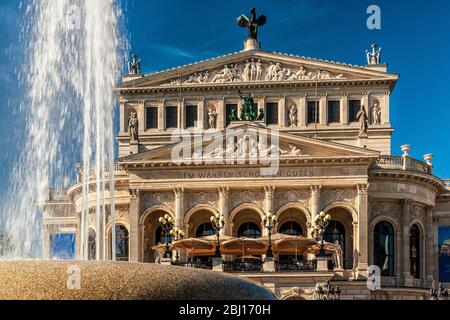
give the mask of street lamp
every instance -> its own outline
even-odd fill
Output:
[[[183,239],[185,235],[185,232],[180,227],[176,226],[174,226],[170,231],[170,233],[172,237],[173,240],[177,241]],[[176,251],[176,262],[180,261],[179,260],[179,253],[177,249]]]
[[[223,216],[218,213],[214,214],[216,215],[211,216],[210,220],[212,224],[213,228],[216,233],[217,239],[217,244],[214,258],[221,258],[220,247],[220,231],[224,228],[225,220]]]
[[[167,258],[171,258],[171,252],[169,248],[169,236],[174,225],[174,221],[172,217],[168,214],[163,215],[165,216],[159,218],[159,223],[160,223],[166,237],[165,241],[166,249],[165,247],[164,257]]]
[[[271,232],[275,225],[277,221],[277,219],[276,215],[269,211],[264,219],[265,228],[266,227],[268,231],[268,233],[269,245],[267,250],[266,257],[269,258],[273,258],[272,244],[271,237]]]
[[[318,257],[324,257],[326,256],[324,248],[324,236],[325,228],[328,226],[331,219],[331,216],[322,211],[321,211],[315,220],[314,230],[314,234],[316,239],[321,241],[320,249]]]
[[[447,300],[449,295],[448,290],[446,287],[445,289],[442,283],[439,283],[438,289],[433,289],[435,288],[430,289],[430,295],[432,300]]]
[[[321,300],[340,300],[340,295],[341,291],[339,287],[340,286],[332,286],[328,280],[325,284],[317,284],[314,292],[316,296],[316,299]]]

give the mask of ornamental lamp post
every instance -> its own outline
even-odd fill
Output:
[[[269,244],[266,255],[267,258],[273,258],[272,244],[271,237],[271,232],[275,225],[277,221],[277,219],[276,215],[269,211],[264,219],[265,228],[266,227],[268,231],[268,236]]]
[[[219,213],[214,214],[216,215],[211,216],[210,220],[212,224],[213,228],[216,233],[217,238],[217,242],[215,254],[214,258],[221,258],[220,247],[220,231],[224,228],[225,222],[224,216],[219,214]]]
[[[185,232],[180,227],[176,226],[174,226],[170,231],[170,233],[173,239],[176,241],[183,239],[185,235]],[[180,261],[179,260],[179,253],[177,249],[176,251],[176,262]]]
[[[447,300],[449,295],[448,290],[446,287],[445,289],[442,283],[439,283],[438,289],[433,289],[435,288],[430,289],[430,292],[431,300]]]
[[[159,218],[159,223],[160,223],[166,237],[165,242],[166,248],[164,253],[164,257],[167,258],[171,258],[171,252],[169,248],[169,236],[174,225],[174,221],[172,217],[168,214],[163,215],[165,216]]]
[[[319,257],[325,257],[326,255],[324,248],[324,233],[326,228],[331,220],[331,216],[322,211],[321,211],[317,217],[316,216],[314,230],[315,238],[321,242],[320,246]]]

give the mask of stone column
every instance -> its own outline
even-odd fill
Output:
[[[125,133],[126,131],[126,125],[125,125],[127,121],[127,114],[125,105],[126,105],[125,101],[120,101],[120,131],[121,133]]]
[[[279,126],[284,127],[286,126],[286,96],[281,96],[279,100],[278,106],[278,110]]]
[[[164,100],[159,100],[158,109],[158,129],[160,130],[164,130],[165,128],[165,104]]]
[[[342,95],[340,102],[340,123],[344,125],[347,125],[348,123],[348,93],[346,93]]]
[[[326,125],[327,123],[327,94],[322,94],[320,95],[319,108],[319,123],[322,125]]]
[[[225,102],[224,98],[223,98],[219,100],[217,104],[217,108],[216,112],[218,113],[217,124],[217,128],[220,130],[225,128],[226,126],[226,113]]]
[[[369,100],[369,92],[364,92],[361,100],[361,106],[365,106],[366,111],[368,116],[370,115]]]
[[[228,207],[229,203],[229,187],[218,187],[219,197],[219,214],[223,216],[225,220],[224,228],[221,230],[220,235],[222,236],[231,234],[229,216]]]
[[[299,101],[299,106],[297,111],[298,117],[298,126],[301,127],[306,127],[307,117],[307,101],[306,94],[302,94]]]
[[[270,211],[270,213],[274,213],[274,205],[273,200],[274,202],[274,196],[275,188],[274,186],[266,185],[268,186],[264,186],[265,194],[265,212],[267,215]]]
[[[178,186],[173,188],[173,190],[175,194],[175,224],[180,227],[184,227],[184,188]]]
[[[359,255],[358,264],[358,272],[367,272],[368,264],[368,184],[357,184],[358,196],[358,234],[353,236],[358,239],[358,251]]]
[[[399,229],[396,233],[395,244],[395,273],[396,281],[397,285],[401,285],[401,277],[402,267],[401,263],[402,259],[402,233]]]
[[[401,263],[402,267],[401,271],[402,277],[404,280],[404,285],[408,284],[411,276],[410,273],[410,254],[409,250],[410,242],[410,229],[409,225],[410,221],[410,217],[411,199],[404,199],[402,202],[402,216],[401,220],[402,228],[402,258]]]
[[[53,258],[51,257],[50,248],[50,234],[47,225],[44,225],[42,231],[42,249],[43,259],[47,259],[46,260]]]
[[[178,112],[178,128],[181,129],[185,129],[186,125],[185,127],[185,101],[184,99],[180,99],[179,101]]]
[[[390,92],[386,92],[384,96],[384,102],[382,106],[381,113],[381,123],[385,125],[389,125],[390,121],[389,117],[390,109]]]
[[[203,98],[201,98],[197,101],[199,101],[197,109],[198,111],[198,116],[197,120],[198,122],[198,126],[196,126],[200,129],[202,129],[204,128],[205,120],[206,116],[205,116],[208,112],[208,110],[205,110],[205,99]]]
[[[146,117],[145,114],[146,110],[145,105],[145,101],[140,101],[135,107],[137,114],[139,124],[138,133],[140,135],[144,134],[146,130],[146,120],[145,122]]]
[[[140,189],[130,189],[130,197],[129,216],[130,224],[129,243],[129,247],[130,261],[135,262],[139,262],[140,243],[139,228],[140,206]],[[114,233],[114,230],[110,231]]]
[[[424,235],[425,243],[424,247],[425,249],[425,270],[424,276],[425,274],[424,280],[425,279],[427,285],[431,285],[433,280],[434,268],[434,246],[433,219],[432,215],[433,213],[433,209],[430,205],[425,208],[425,237]]]
[[[311,212],[312,228],[314,228],[315,224],[315,220],[320,211],[320,197],[321,185],[312,185],[310,186],[311,190]]]

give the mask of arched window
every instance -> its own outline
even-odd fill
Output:
[[[256,224],[252,222],[246,222],[241,225],[238,230],[237,235],[238,237],[257,238],[261,236],[261,231],[260,227]]]
[[[155,236],[155,245],[160,244],[172,243],[172,235],[168,234],[165,233],[162,227],[163,226],[158,226]]]
[[[199,226],[196,231],[196,237],[200,237],[214,235],[215,233],[214,229],[211,222],[206,222],[208,223],[204,223]]]
[[[96,260],[96,233],[94,229],[89,229],[88,234],[88,260]]]
[[[421,262],[420,255],[421,255],[420,248],[420,241],[421,239],[420,230],[417,224],[413,224],[410,229],[410,271],[411,275],[415,278],[420,278],[420,266]]]
[[[283,223],[279,229],[279,233],[295,236],[302,236],[303,234],[303,230],[300,224],[294,221],[290,221]]]
[[[128,261],[129,259],[129,234],[128,230],[124,226],[118,225],[115,227],[116,235],[116,260],[119,261]]]
[[[343,252],[343,256],[345,257],[345,228],[342,223],[339,222],[335,220],[332,220],[325,229],[324,234],[324,241],[335,244],[336,242],[337,241],[341,247]]]
[[[394,241],[394,229],[391,223],[385,221],[381,221],[375,226],[374,231],[374,261],[375,265],[379,266],[381,270],[381,274],[384,276],[394,276],[395,272],[394,267],[394,258],[395,254]]]

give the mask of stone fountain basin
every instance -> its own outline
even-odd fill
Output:
[[[211,271],[144,263],[120,262],[107,261],[103,262],[85,261],[20,260],[16,261],[0,261],[0,300],[272,300],[277,299],[269,290],[255,283],[230,275]]]

